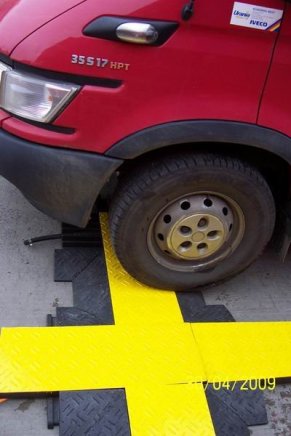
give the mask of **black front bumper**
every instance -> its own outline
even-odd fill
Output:
[[[16,186],[35,207],[54,218],[67,223],[81,227],[85,227],[90,217],[91,211],[99,193],[114,171],[122,164],[122,160],[116,159],[93,153],[83,152],[44,146],[39,144],[29,142],[14,136],[0,129],[0,174]]]

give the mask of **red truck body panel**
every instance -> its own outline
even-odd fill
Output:
[[[0,52],[3,54],[9,55],[16,46],[23,40],[42,26],[81,2],[80,0],[62,0],[58,2],[31,0],[1,0],[0,3],[0,32],[1,36],[0,41]]]
[[[7,12],[0,27],[0,52],[11,52],[12,60],[46,70],[87,76],[122,80],[122,86],[115,89],[92,86],[84,86],[78,95],[55,121],[54,125],[74,128],[75,132],[69,135],[46,130],[11,117],[3,123],[3,128],[11,133],[29,140],[52,146],[73,148],[103,153],[117,142],[138,131],[154,125],[176,121],[202,119],[231,120],[256,124],[260,102],[277,37],[276,32],[266,32],[230,25],[233,4],[231,0],[212,1],[196,0],[194,16],[188,22],[181,20],[181,10],[185,0],[170,3],[164,0],[140,0],[133,3],[114,0],[107,2],[85,1],[63,14],[60,12],[75,5],[77,1],[66,1],[52,14],[49,6],[52,2],[45,2],[37,24],[34,17],[30,28],[24,18],[25,27],[8,43],[5,39],[6,28],[13,23],[13,13],[20,17],[20,8],[23,7],[22,17],[31,5],[31,1],[22,0]],[[81,30],[96,17],[105,15],[111,15],[162,20],[178,21],[179,27],[166,43],[159,47],[143,46],[84,36]],[[130,65],[128,70],[91,67],[71,63],[72,54],[105,58],[111,61]],[[257,5],[282,9],[282,0],[256,0]],[[36,32],[31,31],[39,26]]]
[[[63,82],[68,86],[71,82],[79,87],[71,101],[46,125],[42,122],[34,122],[0,111],[0,174],[15,184],[36,207],[59,220],[80,226],[86,226],[96,199],[126,160],[160,148],[182,144],[205,143],[228,144],[235,149],[236,144],[265,150],[267,156],[273,158],[272,153],[291,165],[290,85],[291,61],[291,7],[283,0],[255,0],[256,8],[284,10],[283,25],[271,31],[231,24],[237,4],[246,6],[233,0],[195,0],[193,17],[183,21],[181,13],[188,0],[107,0],[62,0],[56,3],[49,0],[0,0],[0,61],[11,66],[23,81],[25,74]],[[113,27],[114,38],[110,40],[104,35],[86,36],[83,31],[89,24],[102,17],[176,23],[176,30],[160,45],[141,45],[118,40]],[[12,110],[19,115],[18,107],[1,105]],[[6,70],[4,78],[15,74],[2,65]],[[253,2],[246,7],[253,8]]]
[[[287,6],[283,23],[280,33],[272,62],[270,72],[264,94],[259,119],[259,124],[276,130],[291,136],[291,88],[290,84],[291,70],[291,6],[289,3]]]

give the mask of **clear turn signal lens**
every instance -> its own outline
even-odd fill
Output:
[[[11,70],[4,70],[1,75],[1,64],[0,66],[0,77],[1,81],[0,96],[0,107],[11,113],[24,118],[44,123],[49,123],[57,116],[73,97],[80,87],[70,84],[53,81],[48,81],[39,77],[25,74]]]

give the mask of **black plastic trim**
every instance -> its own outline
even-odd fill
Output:
[[[149,19],[130,18],[122,17],[103,16],[96,19],[87,25],[83,30],[83,34],[87,36],[92,37],[115,41],[124,42],[119,39],[116,34],[116,30],[119,25],[126,23],[134,23],[138,22],[150,24],[155,27],[159,34],[158,39],[153,43],[149,45],[154,46],[159,46],[166,42],[179,26],[178,22],[166,21],[160,21]]]
[[[75,133],[76,129],[67,127],[59,126],[53,124],[49,124],[35,121],[24,118],[16,115],[8,111],[5,111],[9,114],[14,118],[19,119],[19,120],[36,127],[41,128],[46,130],[69,135]]]
[[[172,145],[191,143],[228,143],[246,145],[269,151],[279,156],[291,165],[291,138],[274,130],[251,124],[228,121],[205,120],[191,121],[181,121],[158,125],[140,131],[124,139],[112,146],[105,155],[122,159],[132,159],[151,151]]]
[[[98,154],[45,146],[27,141],[0,130],[0,174],[16,186],[31,203],[40,210],[58,220],[81,227],[85,227],[89,220],[92,209],[101,190],[112,174],[122,164],[122,160],[115,159]]]
[[[58,80],[75,84],[83,86],[88,85],[104,87],[109,88],[117,88],[122,85],[122,81],[120,80],[105,78],[99,78],[95,77],[71,74],[72,73],[64,73],[53,71],[46,70],[35,67],[17,62],[14,62],[13,65],[16,70],[25,72],[43,77],[47,79]]]
[[[0,61],[4,63],[9,66],[13,66],[13,62],[9,56],[5,55],[0,53]]]

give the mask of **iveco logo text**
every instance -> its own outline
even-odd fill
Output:
[[[252,25],[263,27],[268,27],[268,23],[266,22],[264,22],[256,20],[251,20],[250,23]]]
[[[237,10],[236,10],[232,13],[236,16],[238,16],[244,18],[248,18],[250,17],[250,13],[241,12]]]

